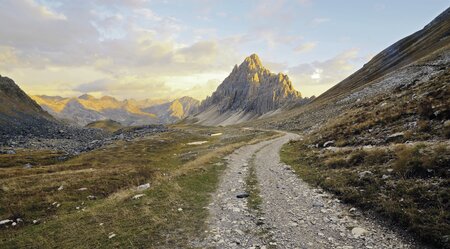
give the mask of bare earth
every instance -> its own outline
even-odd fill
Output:
[[[280,162],[279,151],[282,145],[292,139],[299,139],[296,134],[287,134],[279,138],[240,148],[227,157],[228,165],[224,173],[220,184],[209,207],[210,215],[205,239],[194,243],[193,247],[210,248],[354,248],[415,248],[412,242],[406,240],[389,229],[368,218],[361,215],[359,211],[352,209],[327,193],[309,186],[296,176],[290,167]],[[255,167],[262,203],[258,209],[252,209],[247,206],[247,198],[237,198],[237,194],[246,193],[246,180],[250,167]]]

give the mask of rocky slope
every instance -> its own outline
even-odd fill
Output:
[[[48,128],[50,126],[56,125],[56,120],[44,110],[24,92],[18,87],[12,79],[0,76],[0,137],[3,137],[7,135],[22,134],[28,133],[33,134],[37,134]]]
[[[230,74],[222,83],[212,95],[202,102],[199,108],[199,112],[195,117],[198,123],[207,125],[232,124],[256,118],[269,113],[272,113],[289,104],[294,104],[301,99],[301,94],[293,88],[292,84],[287,75],[281,73],[277,74],[271,73],[268,69],[264,68],[258,56],[254,54],[245,59],[241,65],[235,66]]]
[[[429,97],[417,95],[413,89],[418,87],[427,88],[431,91],[442,91],[448,84],[448,80],[444,74],[449,71],[450,57],[450,9],[447,9],[421,30],[399,41],[378,54],[362,68],[318,97],[309,104],[294,109],[281,115],[258,121],[253,125],[289,130],[309,131],[321,127],[323,123],[331,122],[342,113],[365,104],[367,110],[374,110],[374,105],[379,101],[373,102],[372,100],[379,97],[390,98],[394,107],[396,101],[407,101],[407,98],[416,99]],[[439,103],[434,104],[435,111],[445,105],[442,97]],[[388,130],[390,123],[386,123],[384,130]],[[396,96],[391,94],[396,90]]]
[[[32,96],[42,107],[58,119],[74,121],[78,124],[83,126],[89,123],[101,120],[113,120],[119,122],[123,125],[128,126],[151,124],[163,124],[176,122],[187,115],[199,105],[194,99],[186,97],[169,102],[160,100],[153,101],[149,100],[138,101],[133,99],[120,101],[110,96],[104,96],[100,98],[96,98],[87,94],[75,98],[67,98],[48,96]]]

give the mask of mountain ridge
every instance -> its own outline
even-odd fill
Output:
[[[177,103],[181,105],[177,111],[182,112],[173,116],[174,110],[164,109],[163,106],[168,103],[172,103],[185,97],[173,101],[151,100],[136,100],[132,99],[120,100],[110,96],[104,96],[97,98],[88,94],[84,94],[78,97],[70,97],[66,98],[58,96],[35,95],[31,96],[34,100],[55,117],[65,120],[72,120],[83,126],[96,121],[111,119],[117,121],[126,126],[152,124],[171,123],[175,122],[188,115],[190,111],[195,110],[197,104],[194,100],[191,104],[186,101]],[[152,112],[151,106],[158,110],[157,114]],[[183,104],[195,106],[187,108]]]

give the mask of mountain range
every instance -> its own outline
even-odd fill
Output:
[[[109,96],[104,96],[100,98],[96,98],[88,94],[84,94],[78,97],[66,98],[55,96],[35,95],[31,97],[45,110],[55,117],[62,120],[74,121],[78,124],[83,126],[95,121],[104,120],[114,120],[126,126],[133,126],[149,124],[165,124],[175,122],[183,118],[196,111],[200,101],[187,97],[180,98],[172,101],[156,100],[137,100],[131,99],[121,101]]]

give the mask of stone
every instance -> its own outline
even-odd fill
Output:
[[[108,239],[111,239],[117,236],[116,235],[115,233],[111,233],[108,235]]]
[[[236,197],[242,199],[240,198],[245,198],[249,197],[249,194],[247,193],[241,193],[237,195],[236,196]]]
[[[139,185],[137,188],[138,191],[142,191],[147,189],[150,188],[150,183],[146,183],[146,184]]]
[[[135,200],[142,198],[141,197],[145,196],[145,194],[138,194],[136,195],[135,195],[131,198]]]
[[[351,231],[352,235],[356,236],[354,237],[359,237],[364,235],[368,233],[368,231],[363,228],[359,227],[354,227]]]
[[[63,185],[62,185],[56,190],[60,191],[64,189]]]
[[[395,140],[399,138],[405,137],[404,136],[404,132],[399,132],[392,134],[387,137],[386,140],[387,142]]]
[[[388,179],[389,178],[391,177],[388,175],[383,174],[381,178],[384,180]]]
[[[374,174],[370,171],[362,171],[364,172],[359,172],[358,174],[359,178],[363,178],[367,176],[368,175],[372,175]]]
[[[29,169],[32,168],[32,165],[29,163],[25,164],[24,167],[25,169]]]
[[[318,201],[314,201],[312,204],[313,207],[324,207],[324,204],[322,202]]]
[[[83,188],[79,188],[78,191],[86,191],[88,189],[85,187],[81,187]]]
[[[335,141],[333,140],[332,140],[325,142],[323,145],[323,147],[328,147],[335,144]]]
[[[1,220],[0,223],[0,225],[5,225],[10,223],[14,221],[13,220],[5,219],[6,220]]]

